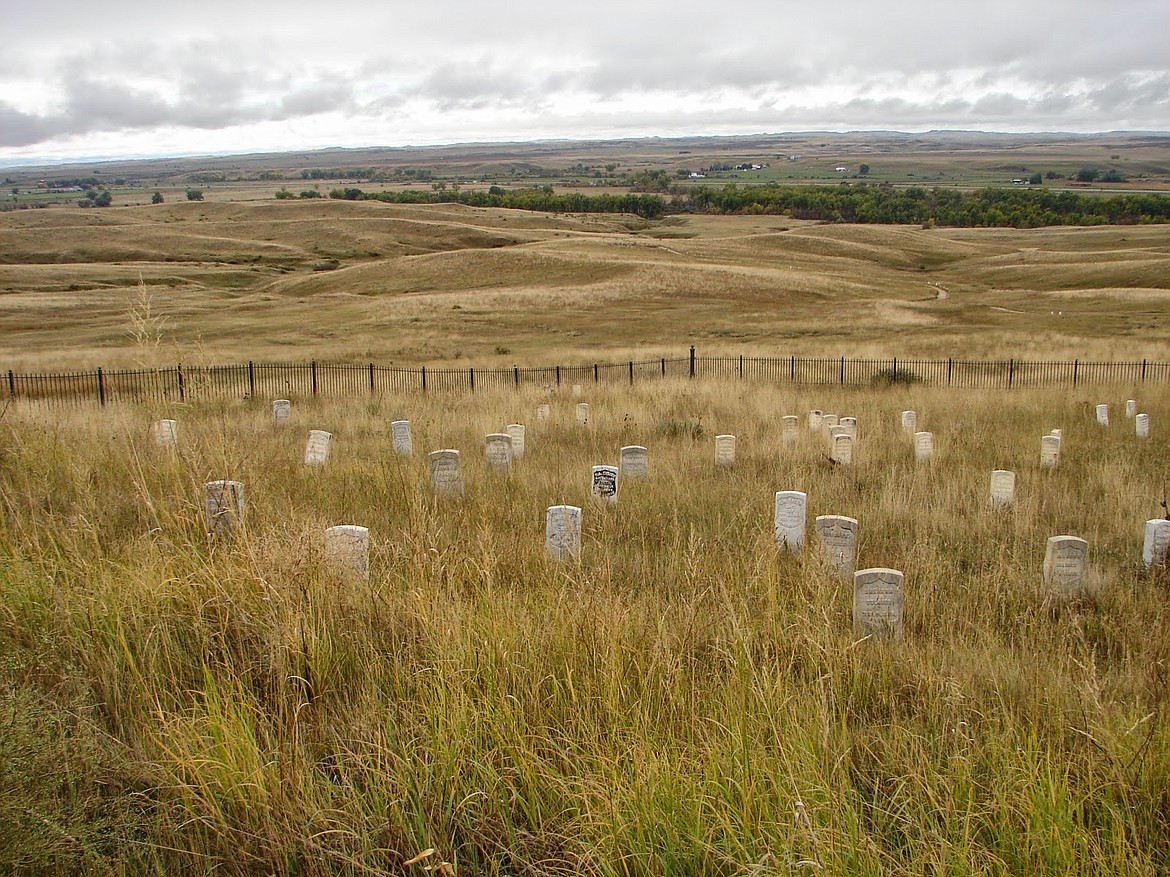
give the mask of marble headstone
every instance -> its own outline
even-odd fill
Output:
[[[1125,416],[1128,418],[1133,418],[1137,413],[1137,401],[1133,399],[1128,399],[1125,404]]]
[[[736,440],[736,436],[732,435],[717,435],[715,438],[715,455],[714,459],[717,466],[731,466],[735,463]]]
[[[1076,595],[1084,586],[1087,562],[1088,544],[1086,540],[1071,535],[1051,536],[1047,541],[1046,553],[1043,566],[1043,577],[1045,584],[1057,587],[1067,595]]]
[[[901,414],[901,423],[903,431],[908,435],[913,437],[917,431],[917,415],[915,411],[911,410],[904,410]]]
[[[405,420],[391,422],[392,438],[392,445],[394,453],[407,456],[412,456],[413,452],[413,448],[411,426],[410,422]]]
[[[1149,415],[1144,413],[1136,414],[1134,419],[1135,423],[1135,433],[1138,438],[1149,438]]]
[[[305,466],[323,465],[327,462],[331,448],[332,434],[326,431],[313,429],[309,431],[304,458]]]
[[[488,434],[485,439],[485,461],[490,469],[500,472],[508,472],[512,469],[513,455],[513,449],[511,436],[504,434]]]
[[[817,432],[821,430],[823,418],[823,411],[814,409],[808,413],[807,420],[808,429],[813,432]]]
[[[151,433],[156,446],[172,448],[176,446],[177,440],[177,421],[170,419],[162,419],[151,424]]]
[[[800,491],[780,491],[775,493],[774,514],[774,532],[777,545],[782,549],[794,552],[802,549],[805,537],[807,508],[807,494]]]
[[[1151,519],[1146,522],[1143,549],[1143,563],[1148,568],[1166,563],[1170,546],[1170,520],[1163,519]]]
[[[648,449],[642,446],[626,446],[621,448],[620,457],[620,472],[622,478],[649,478],[648,459]]]
[[[855,568],[857,552],[858,520],[849,517],[834,515],[822,515],[815,518],[815,528],[821,548],[821,552],[827,564],[843,578],[847,580],[853,576]]]
[[[590,408],[589,403],[582,402],[576,405],[576,418],[579,424],[584,425],[588,423],[590,416]]]
[[[1109,411],[1108,404],[1102,403],[1095,406],[1096,418],[1099,425],[1104,426],[1109,426]]]
[[[447,496],[463,496],[465,489],[461,470],[460,451],[453,449],[443,449],[432,452],[428,455],[428,461],[433,489],[436,494]]]
[[[227,539],[231,537],[236,527],[242,519],[244,511],[244,484],[238,481],[226,480],[210,481],[204,485],[205,509],[205,524],[210,537]]]
[[[618,482],[620,471],[618,467],[606,465],[592,466],[591,475],[591,495],[596,502],[607,504],[616,504],[618,500]]]
[[[326,562],[338,575],[354,577],[364,581],[369,580],[369,532],[366,527],[351,525],[341,525],[329,528],[325,531],[324,548]]]
[[[990,501],[993,507],[1003,507],[1013,505],[1015,497],[1015,485],[1016,477],[1013,471],[996,469],[991,473],[990,484]]]
[[[915,447],[915,456],[917,461],[922,462],[926,462],[932,460],[934,453],[933,433],[929,432],[924,432],[920,431],[915,433],[914,437]]]
[[[546,514],[546,552],[551,559],[559,561],[578,556],[581,550],[581,534],[582,512],[581,508],[569,505],[556,505],[548,508]]]
[[[536,421],[542,423],[549,420],[551,413],[550,405],[546,403],[542,403],[536,407]]]
[[[506,432],[512,440],[513,459],[520,459],[524,457],[526,446],[526,427],[522,424],[509,424],[506,428]]]
[[[853,614],[853,635],[858,638],[867,637],[900,639],[903,633],[904,577],[902,572],[886,568],[873,568],[857,571],[854,575]]]
[[[1060,437],[1055,435],[1042,436],[1041,443],[1040,463],[1042,469],[1053,469],[1058,465],[1059,461],[1062,441]]]
[[[287,424],[291,416],[291,404],[290,400],[284,399],[273,400],[272,407],[273,420],[276,425],[282,425]]]
[[[832,441],[831,457],[838,465],[852,465],[853,459],[853,438],[845,432],[834,435]]]
[[[782,436],[784,444],[789,445],[797,444],[799,431],[799,418],[794,415],[787,415],[782,418]]]

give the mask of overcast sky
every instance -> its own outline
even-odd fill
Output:
[[[1170,0],[846,0],[842,2],[634,0],[565,3],[554,0],[430,0],[199,0],[0,0],[0,165],[95,157],[287,150],[332,146],[401,145],[481,141],[866,129],[922,130],[944,128],[1014,131],[1170,130]]]

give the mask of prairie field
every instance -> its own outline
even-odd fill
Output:
[[[1170,399],[1126,386],[1000,393],[907,387],[781,389],[757,383],[672,380],[632,387],[590,387],[582,398],[536,390],[321,401],[294,399],[291,424],[274,426],[267,399],[193,404],[50,409],[11,404],[0,419],[0,870],[11,873],[776,875],[783,874],[1164,874],[1170,867],[1170,609],[1166,571],[1141,564],[1144,521],[1166,514]],[[813,516],[842,513],[859,520],[858,568],[887,567],[905,572],[905,632],[901,640],[857,639],[851,627],[852,588],[821,561]],[[631,443],[649,448],[651,478],[621,481],[616,507],[591,504],[588,471]],[[1089,541],[1087,585],[1071,596],[1043,584],[1045,540],[1065,533]],[[370,528],[370,580],[341,576],[323,558],[323,530],[341,523]],[[232,541],[207,539],[202,484],[219,478],[244,482],[246,509]],[[563,502],[584,508],[580,557],[556,563],[544,553],[545,508]],[[773,494],[790,488],[808,493],[808,536],[801,552],[782,552],[773,540]],[[853,465],[831,464],[824,436],[804,426],[811,408],[859,418]],[[425,454],[440,447],[462,450],[466,498],[438,499],[430,489]],[[528,450],[507,476],[487,470],[483,436],[525,422]],[[918,464],[898,416],[909,408],[935,437],[935,459]],[[1016,471],[1016,503],[1000,510],[988,503],[988,477],[997,467]],[[326,466],[302,465],[308,429],[335,434]],[[1040,469],[1039,438],[1055,427],[1064,431],[1060,466]],[[1127,396],[1152,417],[1153,439],[1139,440],[1122,412]],[[178,421],[177,449],[156,448],[147,427],[161,416]],[[390,421],[412,421],[414,456],[391,453]],[[714,466],[714,435],[738,436],[736,465]],[[786,446],[778,428],[782,414],[801,415],[799,440]],[[1110,402],[1113,425],[1103,429],[1093,418],[1094,403]],[[575,422],[574,402],[591,403],[589,424]],[[553,416],[541,424],[532,412],[545,401]]]
[[[209,202],[91,210],[60,208],[0,213],[0,369],[20,372],[255,361],[324,361],[501,366],[585,362],[678,355],[692,344],[707,354],[1167,360],[1170,352],[1170,225],[1014,230],[820,224],[777,216],[682,216],[653,221],[622,215],[549,214],[458,206],[270,200],[262,202]]]

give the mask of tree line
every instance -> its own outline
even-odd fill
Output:
[[[676,191],[670,200],[651,194],[607,194],[555,193],[551,186],[506,190],[494,185],[486,191],[452,189],[366,192],[354,187],[333,189],[329,198],[414,204],[457,203],[475,207],[497,207],[549,212],[592,213],[630,213],[649,219],[686,213],[786,215],[798,219],[869,224],[914,224],[956,227],[1000,227],[1029,228],[1046,226],[1165,223],[1170,220],[1170,196],[1151,194],[1124,194],[1104,196],[1066,191],[990,188],[973,191],[920,187],[898,188],[889,185],[793,186],[767,185],[741,187],[731,183],[721,188],[699,187]]]

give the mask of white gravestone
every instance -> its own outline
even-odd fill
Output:
[[[715,464],[718,466],[731,466],[735,463],[736,440],[736,436],[732,435],[717,435],[715,438]]]
[[[820,431],[822,425],[823,415],[822,411],[818,410],[813,410],[808,413],[807,419],[808,429],[814,432]]]
[[[841,417],[839,423],[845,429],[852,439],[856,442],[858,437],[857,420],[855,417],[848,416],[846,417]]]
[[[827,431],[829,448],[832,449],[833,441],[837,435],[847,435],[848,431],[843,425],[834,425],[829,427]]]
[[[549,420],[551,413],[551,409],[549,404],[539,404],[536,409],[536,418],[537,422],[545,422]]]
[[[428,460],[433,490],[439,495],[448,496],[463,496],[465,488],[461,470],[460,457],[460,451],[452,449],[442,449],[429,453]]]
[[[590,416],[590,408],[589,403],[582,403],[584,402],[576,404],[576,418],[579,424],[584,425],[588,423]]]
[[[582,512],[581,508],[568,505],[556,505],[548,508],[546,514],[546,552],[551,559],[559,561],[578,556],[581,551],[581,534]]]
[[[1062,440],[1063,434],[1062,429],[1058,428],[1054,428],[1050,431],[1050,435]]]
[[[577,397],[581,396],[583,391],[581,384],[572,384],[572,392],[573,396]]]
[[[324,548],[326,562],[338,575],[354,577],[363,581],[369,581],[369,531],[365,527],[353,525],[341,525],[329,528],[325,531]]]
[[[807,494],[799,491],[780,491],[775,493],[774,516],[774,533],[777,544],[781,549],[793,552],[800,551],[804,545],[807,510]]]
[[[322,430],[310,430],[305,451],[304,462],[305,466],[318,465],[324,465],[327,461],[331,446],[332,434]]]
[[[1047,547],[1043,567],[1043,577],[1045,584],[1056,586],[1067,594],[1075,594],[1081,590],[1084,584],[1087,560],[1088,544],[1086,540],[1070,535],[1050,537],[1047,541]]]
[[[1015,472],[1008,470],[992,470],[990,482],[990,501],[993,507],[1003,507],[1013,505],[1015,497]]]
[[[854,574],[857,551],[858,521],[850,517],[834,515],[822,515],[815,518],[815,528],[820,542],[822,555],[828,565],[838,573],[840,577],[848,581]]]
[[[834,436],[831,452],[831,458],[838,464],[847,466],[852,465],[853,459],[853,438],[844,432]]]
[[[620,473],[622,478],[649,478],[648,459],[648,449],[642,446],[626,446],[621,448],[620,457]]]
[[[1170,546],[1170,520],[1164,519],[1153,519],[1146,522],[1143,549],[1143,563],[1147,569],[1156,565],[1162,565],[1166,563]]]
[[[903,634],[904,577],[902,572],[886,568],[871,568],[854,573],[853,618],[854,637],[894,638],[899,640]]]
[[[1135,433],[1138,438],[1149,438],[1149,414],[1142,413],[1136,415],[1134,419],[1135,423]]]
[[[917,415],[915,411],[911,410],[904,410],[901,414],[901,423],[903,431],[908,435],[913,437],[917,431]]]
[[[160,447],[167,447],[172,448],[176,446],[177,440],[177,421],[170,419],[164,419],[153,423],[151,426],[151,434],[156,445]]]
[[[272,407],[273,420],[276,425],[283,425],[287,424],[291,416],[291,402],[286,399],[273,400]]]
[[[522,424],[509,424],[506,428],[506,433],[511,437],[512,441],[513,459],[520,459],[524,457],[526,446],[526,427]]]
[[[488,434],[485,439],[485,459],[488,466],[492,470],[505,473],[511,470],[513,459],[513,451],[511,435],[503,434]]]
[[[237,524],[242,520],[244,509],[244,484],[237,481],[219,480],[206,483],[204,487],[205,497],[205,522],[209,536],[216,538],[231,538]]]
[[[933,459],[934,451],[933,434],[929,432],[916,432],[914,436],[915,448],[915,457],[918,462],[927,462]]]
[[[392,445],[394,453],[406,456],[413,456],[413,450],[411,426],[409,421],[402,420],[392,422],[391,426],[392,434]]]
[[[839,425],[839,419],[837,414],[822,414],[821,427],[822,431],[827,431],[834,427]]]
[[[1125,402],[1125,414],[1126,418],[1133,418],[1137,413],[1137,400],[1130,399]]]
[[[787,415],[782,418],[782,435],[784,444],[789,445],[797,444],[799,431],[799,418],[794,415]]]
[[[614,505],[618,500],[618,482],[620,471],[618,467],[605,465],[592,466],[591,475],[591,494],[594,500],[600,503]]]
[[[1040,463],[1042,469],[1053,469],[1058,465],[1059,461],[1062,441],[1059,436],[1052,435],[1042,436],[1041,443]]]
[[[1097,404],[1095,408],[1096,414],[1096,419],[1099,425],[1106,427],[1109,425],[1109,417],[1108,404]]]

